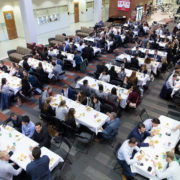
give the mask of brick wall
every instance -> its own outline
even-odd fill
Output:
[[[141,5],[145,6],[143,5],[148,4],[154,0],[131,0],[130,12],[129,10],[129,12],[121,11],[118,10],[117,5],[118,0],[110,0],[109,11],[109,17],[114,17],[112,16],[116,17],[127,16],[128,19],[131,15],[131,11],[135,10],[136,6]]]

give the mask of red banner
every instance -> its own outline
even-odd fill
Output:
[[[118,0],[118,10],[123,11],[130,11],[130,0]]]

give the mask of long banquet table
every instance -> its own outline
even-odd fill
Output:
[[[148,74],[144,74],[139,72],[136,72],[136,75],[138,79],[138,85],[139,85],[143,86],[147,84],[147,81],[150,81],[150,78]],[[115,70],[118,74],[121,70],[121,67],[113,65],[109,64],[106,64],[106,65],[108,68],[109,69],[113,66],[115,67]],[[129,77],[130,77],[133,71],[129,69],[125,69],[126,76]]]
[[[59,94],[56,94],[58,95],[52,97],[51,106],[55,108],[58,107],[59,103],[63,100],[65,100],[68,107],[70,108],[74,108],[76,111],[75,118],[77,123],[80,124],[81,124],[89,128],[89,129],[97,134],[98,134],[99,129],[108,121],[109,121],[109,117],[106,114],[99,112],[88,106],[83,105],[66,97]]]
[[[134,57],[127,54],[122,54],[116,57],[117,62],[118,61],[121,61],[122,62],[124,58],[127,58],[127,62],[130,63],[131,62],[131,58],[132,58]],[[152,68],[152,72],[153,70],[154,74],[157,74],[158,67],[159,69],[161,66],[160,62],[153,61],[151,62]],[[138,57],[139,66],[143,65],[145,60],[145,58],[140,58]]]
[[[21,81],[21,79],[15,76],[13,76],[9,74],[2,71],[0,71],[0,86],[1,84],[1,80],[2,78],[6,78],[8,84],[10,88],[13,92],[15,95],[20,89],[21,91],[22,86]]]
[[[131,171],[140,174],[145,177],[149,179],[158,179],[155,175],[155,168],[153,164],[153,160],[157,163],[158,167],[158,171],[162,172],[162,171],[166,169],[167,165],[167,163],[165,159],[165,154],[167,151],[171,151],[176,145],[178,142],[180,138],[180,131],[178,130],[174,132],[173,130],[176,126],[180,124],[180,122],[178,121],[162,115],[159,118],[159,119],[161,123],[158,127],[154,128],[152,128],[156,130],[156,135],[153,137],[147,137],[144,142],[150,142],[154,143],[154,146],[150,147],[141,147],[141,151],[142,149],[144,151],[144,155],[142,160],[138,163],[131,165]],[[140,153],[137,153],[134,158],[136,159],[139,154]],[[151,171],[147,171],[150,166],[152,169]]]
[[[29,155],[31,154],[30,147],[33,147],[38,146],[38,143],[31,139],[27,137],[13,128],[9,126],[3,127],[4,126],[0,126],[0,151],[5,151],[9,152],[10,151],[12,146],[16,147],[15,148],[13,155],[10,158],[11,160],[17,164],[17,165],[25,170],[26,170],[26,168],[27,164],[31,162]],[[41,150],[41,157],[42,155],[46,155],[49,157],[50,161],[49,167],[51,171],[56,167],[59,163],[64,161],[61,157],[50,150],[44,147],[42,147]]]
[[[76,87],[76,88],[80,88],[81,85],[83,85],[83,81],[86,80],[88,80],[89,87],[93,89],[94,91],[97,90],[98,90],[99,86],[99,84],[102,84],[104,87],[104,92],[106,93],[110,93],[112,88],[115,87],[117,90],[117,96],[118,96],[122,95],[121,96],[120,106],[123,108],[125,108],[127,104],[128,94],[129,96],[129,91],[127,89],[116,86],[109,83],[104,82],[99,80],[97,80],[88,76],[87,76],[83,78],[77,82]]]

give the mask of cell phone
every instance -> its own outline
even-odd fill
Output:
[[[13,155],[13,151],[11,151],[8,153],[10,157],[11,156]]]
[[[147,171],[151,172],[152,171],[152,167],[149,166],[147,170]]]

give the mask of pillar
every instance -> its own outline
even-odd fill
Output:
[[[94,0],[94,23],[96,23],[102,20],[102,0]]]
[[[37,37],[36,26],[33,10],[32,4],[32,0],[19,0],[20,5],[20,9],[22,18],[23,25],[25,37],[27,43],[33,43],[33,42],[37,43]]]

